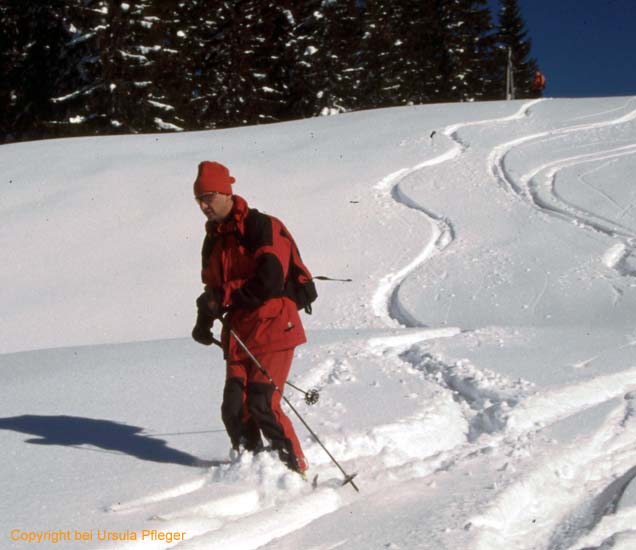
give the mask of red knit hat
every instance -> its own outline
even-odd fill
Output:
[[[231,176],[227,167],[217,162],[204,161],[199,164],[197,177],[194,183],[194,195],[197,197],[208,193],[217,192],[229,195],[232,194],[231,184],[235,182],[235,178]]]

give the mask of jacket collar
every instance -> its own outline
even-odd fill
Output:
[[[233,195],[233,206],[227,218],[221,222],[212,222],[208,221],[206,224],[206,231],[209,235],[230,233],[238,230],[241,234],[244,233],[244,222],[249,210],[248,204],[245,199],[238,195]]]

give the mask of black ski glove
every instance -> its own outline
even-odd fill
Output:
[[[197,342],[203,345],[209,346],[209,345],[213,344],[213,335],[211,331],[211,326],[206,326],[202,325],[197,322],[192,331],[192,338]]]
[[[223,313],[223,309],[221,303],[221,299],[220,292],[212,290],[207,290],[200,295],[196,302],[197,304],[198,315],[204,318],[209,318],[213,321],[222,317]]]
[[[213,336],[211,330],[215,319],[220,318],[223,312],[220,304],[220,300],[218,294],[211,290],[207,290],[200,295],[196,302],[197,306],[197,316],[196,323],[192,331],[192,338],[200,344],[208,346],[214,343]]]

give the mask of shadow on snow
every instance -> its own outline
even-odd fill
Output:
[[[0,419],[0,428],[35,435],[40,438],[27,439],[26,442],[41,445],[81,446],[89,445],[109,451],[117,452],[133,456],[142,460],[196,467],[208,467],[217,466],[226,462],[203,460],[189,454],[167,446],[166,441],[142,434],[143,428],[128,425],[106,420],[61,415],[55,416],[33,415],[23,415]]]

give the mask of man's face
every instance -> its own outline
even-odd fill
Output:
[[[231,211],[233,205],[232,196],[214,192],[205,194],[198,197],[196,199],[202,211],[206,216],[209,221],[215,222],[219,222],[225,219]]]

